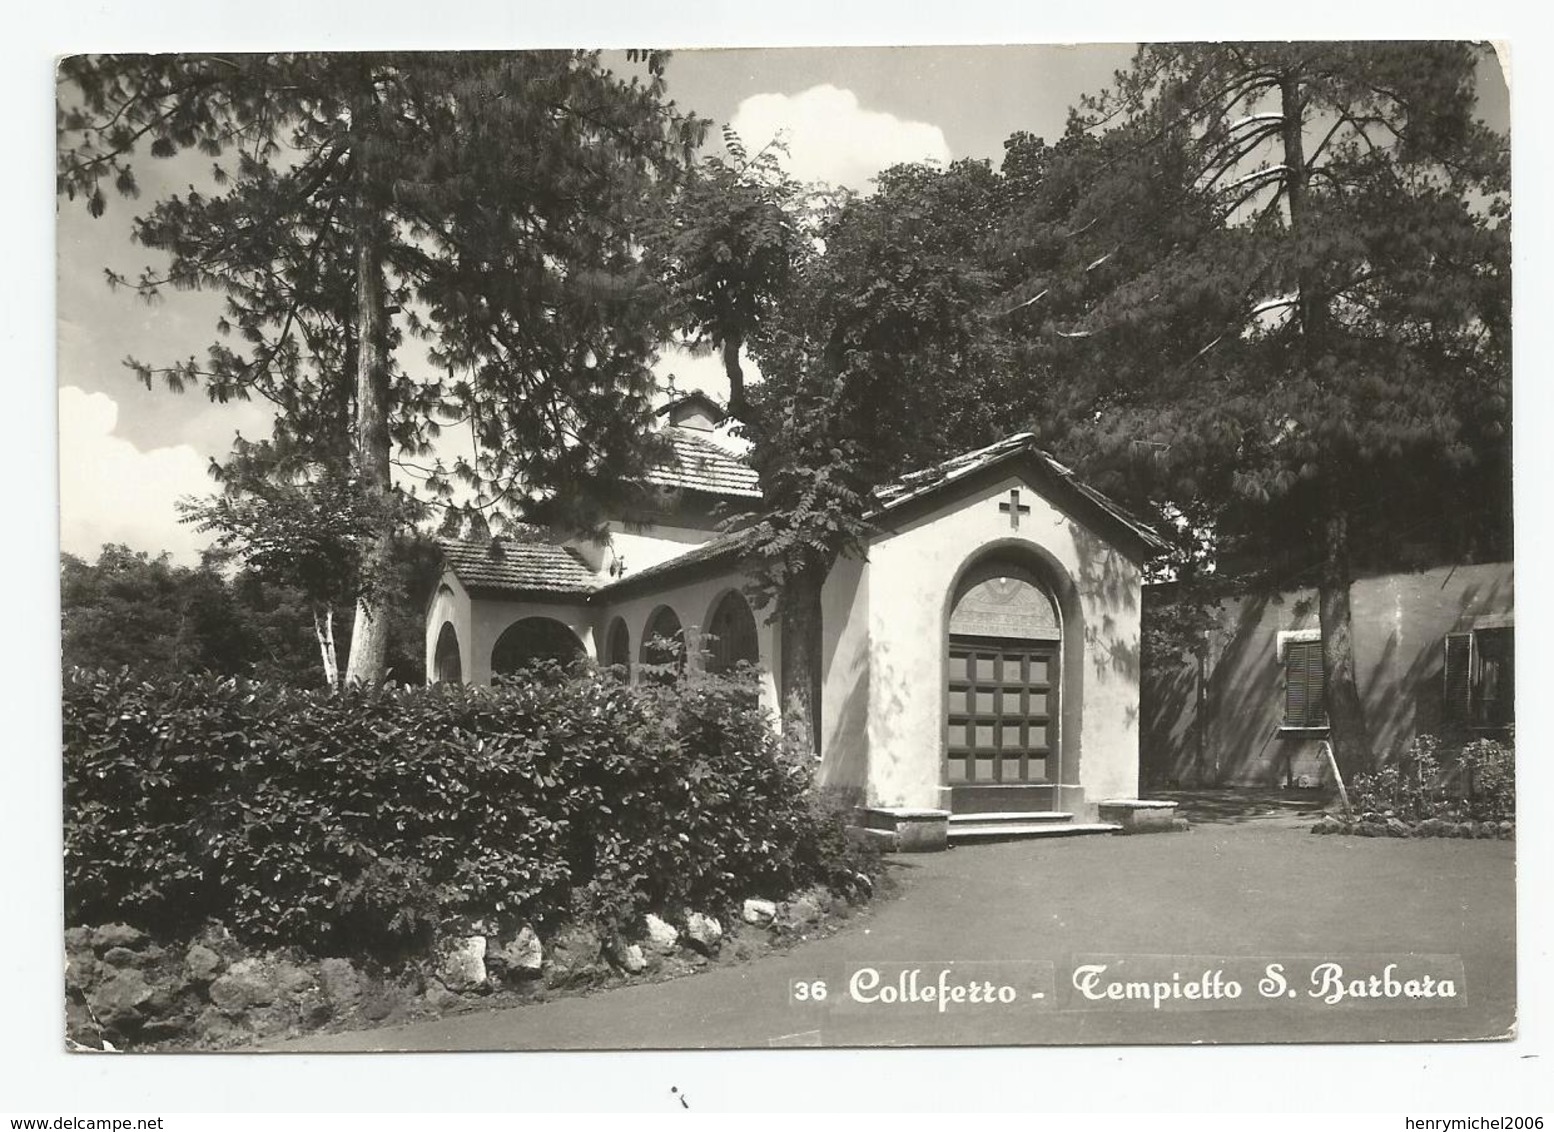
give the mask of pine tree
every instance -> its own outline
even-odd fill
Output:
[[[704,127],[663,99],[663,55],[631,53],[646,65],[646,81],[614,75],[593,52],[530,53],[128,56],[72,57],[60,69],[58,189],[99,216],[107,206],[107,184],[124,197],[138,195],[133,162],[142,149],[161,160],[192,149],[211,159],[218,193],[196,191],[157,202],[135,225],[138,242],[168,255],[168,267],[127,281],[149,298],[173,289],[214,289],[227,296],[218,340],[201,360],[133,365],[147,386],[160,380],[175,390],[200,382],[215,402],[261,395],[277,407],[276,450],[302,466],[347,462],[369,504],[387,517],[396,464],[449,506],[450,521],[469,511],[520,512],[537,505],[584,522],[590,486],[605,490],[641,465],[654,383],[648,364],[664,328],[654,285],[641,263],[641,229],[661,190],[677,178]],[[375,680],[383,674],[389,616],[381,591],[363,586],[357,604],[347,679]],[[469,430],[475,455],[444,465],[432,444],[448,422]],[[385,569],[395,531],[385,524],[361,559],[368,576]],[[409,338],[425,339],[431,372],[411,371],[403,348]],[[451,503],[459,485],[473,495],[467,505]]]
[[[1476,49],[1463,43],[1146,45],[1108,93],[1087,102],[1065,138],[1035,181],[1039,205],[1009,238],[1035,265],[1007,310],[1063,296],[1042,322],[1023,329],[1063,362],[1078,408],[1069,421],[1076,438],[1089,437],[1090,463],[1153,481],[1154,492],[1229,533],[1258,537],[1264,558],[1294,544],[1315,549],[1330,734],[1343,773],[1365,769],[1373,759],[1355,679],[1349,599],[1357,547],[1378,546],[1413,526],[1441,520],[1440,490],[1487,484],[1495,491],[1487,510],[1508,513],[1505,446],[1510,410],[1508,143],[1474,118]]]

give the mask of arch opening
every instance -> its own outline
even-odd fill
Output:
[[[606,636],[605,665],[619,670],[618,674],[623,679],[628,678],[631,663],[629,630],[624,619],[617,615],[611,623]]]
[[[462,683],[462,662],[457,632],[451,622],[444,622],[439,632],[434,653],[434,664],[433,683]]]
[[[760,663],[759,638],[754,614],[744,596],[736,590],[730,590],[717,600],[707,620],[705,648],[707,671],[714,673],[726,673],[732,671],[741,663],[755,665]]]
[[[498,639],[492,651],[491,668],[493,678],[508,677],[542,662],[553,662],[566,666],[585,656],[584,647],[574,632],[563,623],[550,617],[530,616],[519,620],[507,628]]]
[[[671,683],[684,672],[686,661],[686,644],[683,629],[678,616],[670,606],[660,606],[650,616],[644,629],[639,654],[639,664],[643,666],[642,678],[657,683]]]

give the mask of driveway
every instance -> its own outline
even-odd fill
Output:
[[[1514,844],[1500,841],[1400,840],[1313,835],[1277,811],[1263,820],[1204,814],[1189,834],[1061,838],[970,846],[939,854],[891,858],[903,891],[829,937],[741,965],[720,965],[686,978],[382,1030],[314,1036],[278,1047],[288,1051],[594,1049],[900,1045],[1395,1041],[1505,1037],[1514,1027]],[[1074,987],[1075,969],[1085,965],[1207,985],[1213,969],[1240,982],[1242,996],[1092,1001]],[[1332,1005],[1307,994],[1305,976],[1323,959],[1344,966],[1346,986],[1395,962],[1398,979],[1425,973],[1451,978],[1455,999],[1388,997],[1354,997]],[[1018,1000],[981,1006],[884,1003],[878,986],[894,986],[915,967],[924,986],[946,969],[955,981],[1008,985]],[[1278,962],[1291,981],[1289,996],[1263,997],[1253,988],[1269,962]],[[859,968],[875,968],[881,980],[860,1004],[846,990]],[[798,1002],[819,980],[827,984],[824,1002]]]

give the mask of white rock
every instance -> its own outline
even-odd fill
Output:
[[[444,985],[454,991],[470,990],[485,984],[487,977],[484,960],[487,946],[485,937],[477,935],[464,938],[455,943],[444,954],[437,974]]]
[[[678,930],[666,921],[649,912],[645,918],[648,942],[654,948],[665,953],[673,951],[677,945],[679,936]]]
[[[530,973],[539,973],[543,964],[543,948],[541,942],[530,926],[525,925],[516,936],[498,952],[509,969]]]
[[[686,924],[686,933],[690,940],[703,949],[711,950],[717,947],[723,935],[722,928],[715,919],[698,912],[693,912],[688,916]]]
[[[647,967],[647,961],[643,950],[639,944],[629,944],[619,950],[619,961],[622,968],[629,973],[638,973]]]
[[[743,904],[742,917],[745,922],[756,925],[763,925],[771,923],[775,919],[777,912],[777,906],[773,901],[755,898],[745,899]]]

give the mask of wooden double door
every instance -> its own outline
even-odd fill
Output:
[[[1059,663],[1059,641],[951,636],[949,641],[946,728],[947,781],[950,786],[1049,783],[1058,780]]]

